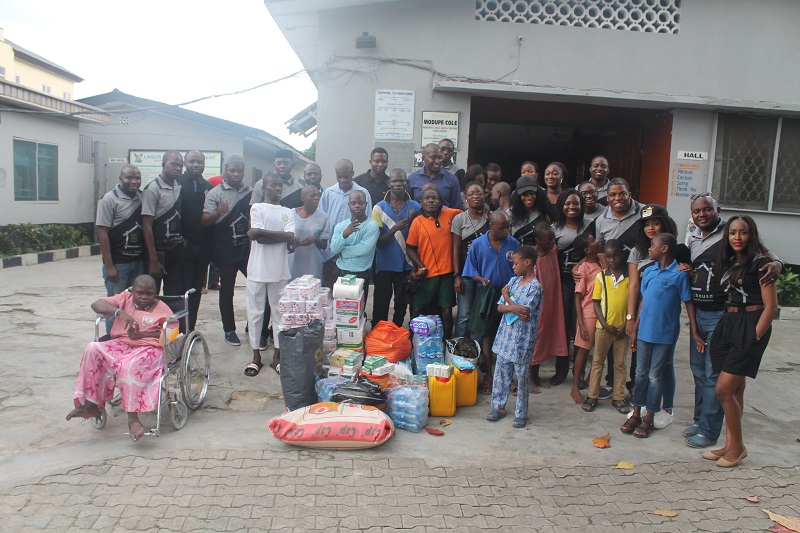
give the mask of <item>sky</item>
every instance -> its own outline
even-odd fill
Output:
[[[75,87],[75,99],[108,92],[116,88],[126,93],[171,104],[177,104],[202,97],[246,89],[287,75],[302,69],[302,64],[271,17],[262,0],[141,0],[125,2],[117,0],[0,0],[0,23],[6,39],[44,57],[83,78]],[[290,134],[283,123],[316,100],[318,92],[305,73],[299,76],[243,94],[211,99],[185,107],[189,109],[264,130],[299,149],[309,147],[314,138]]]

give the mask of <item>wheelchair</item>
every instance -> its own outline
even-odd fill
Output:
[[[179,431],[186,425],[190,410],[196,410],[203,402],[208,391],[210,376],[210,355],[208,346],[202,334],[194,329],[190,331],[188,322],[189,306],[188,298],[196,289],[191,289],[181,296],[158,296],[157,298],[167,304],[174,313],[165,322],[162,328],[162,347],[164,351],[165,366],[160,380],[158,406],[156,412],[156,426],[144,432],[144,436],[159,436],[160,432],[162,411],[167,410],[174,428]],[[99,430],[104,428],[107,420],[107,411],[103,406],[97,415],[90,419],[92,426]],[[108,340],[108,335],[100,336],[100,328],[108,317],[97,315],[95,322],[95,341]],[[168,335],[168,325],[177,321],[182,325],[181,330],[186,331],[170,339]],[[114,406],[119,405],[120,399],[118,393],[110,403]]]

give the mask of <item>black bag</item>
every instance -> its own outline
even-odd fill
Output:
[[[497,310],[497,303],[502,293],[490,283],[485,286],[480,285],[476,287],[476,291],[472,306],[468,325],[468,329],[472,334],[479,335],[494,334],[499,324],[499,320],[500,314]]]
[[[307,326],[278,332],[281,350],[280,365],[280,380],[286,406],[290,411],[318,403],[315,388],[315,376],[321,374],[322,362],[322,348],[324,332],[324,322],[320,320],[314,320]]]
[[[379,385],[359,375],[351,382],[341,384],[335,388],[330,399],[331,402],[346,403],[373,406],[377,407],[383,405],[386,401],[385,396]]]

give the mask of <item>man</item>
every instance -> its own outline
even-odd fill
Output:
[[[283,187],[283,195],[286,196],[300,189],[302,185],[299,181],[294,179],[291,173],[294,166],[294,155],[292,151],[287,149],[277,149],[273,160],[274,172],[281,180]],[[255,183],[252,190],[251,205],[263,202],[263,188],[264,180],[262,179]]]
[[[183,291],[194,288],[195,292],[189,295],[189,313],[188,317],[190,330],[194,330],[201,299],[201,292],[206,280],[211,254],[211,231],[201,223],[207,193],[214,187],[202,177],[205,166],[205,156],[199,151],[193,150],[185,153],[185,172],[178,178],[178,182],[181,186],[182,223],[181,228],[186,244],[184,252],[183,273]]]
[[[408,183],[405,171],[398,168],[391,171],[389,182],[389,196],[376,204],[372,211],[372,218],[378,225],[380,232],[377,244],[375,267],[372,326],[375,327],[380,320],[388,320],[390,301],[394,295],[394,309],[392,321],[399,327],[403,326],[408,305],[406,295],[405,282],[412,267],[406,255],[406,240],[411,222],[421,209],[419,203],[409,197],[407,190]]]
[[[315,187],[321,196],[324,189],[321,185],[322,176],[321,169],[316,163],[309,163],[304,169],[304,178],[306,185]],[[280,202],[282,206],[294,209],[302,206],[303,204],[301,197],[302,189],[298,189],[292,193],[282,198]]]
[[[248,237],[250,204],[252,189],[244,183],[245,164],[242,156],[238,154],[230,154],[225,158],[222,172],[223,182],[207,194],[203,211],[202,222],[204,227],[213,228],[212,247],[212,255],[214,263],[219,270],[220,281],[219,298],[219,307],[225,341],[232,346],[240,346],[241,342],[236,332],[233,302],[237,272],[247,276],[247,264],[249,256],[250,241]]]
[[[352,274],[365,280],[365,299],[368,298],[369,286],[369,272],[373,262],[379,231],[377,223],[367,216],[367,193],[360,191],[355,191],[350,195],[349,207],[351,215],[350,219],[339,222],[334,228],[331,238],[330,249],[332,253],[339,254],[336,264],[338,270],[337,277]]]
[[[374,204],[384,199],[389,189],[389,178],[386,173],[388,165],[388,153],[384,148],[376,147],[371,151],[369,163],[371,169],[355,178],[355,183],[366,189],[369,193],[371,199]]]
[[[315,185],[307,185],[301,189],[302,205],[293,210],[295,225],[295,251],[289,257],[291,279],[296,279],[304,275],[310,274],[316,278],[322,279],[322,253],[328,246],[329,235],[328,218],[327,214],[318,208],[320,201],[320,191]]]
[[[423,148],[423,167],[408,176],[409,186],[409,192],[412,198],[421,203],[421,197],[422,187],[428,183],[434,184],[439,192],[442,204],[446,207],[455,208],[460,208],[463,204],[460,192],[460,185],[457,178],[452,174],[441,168],[441,156],[438,144],[430,143]]]
[[[98,203],[96,221],[100,250],[103,262],[102,273],[108,297],[118,294],[132,286],[135,278],[144,273],[144,248],[141,218],[142,202],[142,194],[139,190],[141,183],[141,173],[136,166],[127,164],[122,167],[119,178],[119,183],[110,191],[106,193]],[[107,321],[107,332],[109,332],[113,323],[113,318]]]
[[[271,308],[277,309],[281,291],[289,281],[290,275],[288,255],[293,248],[294,238],[294,220],[291,210],[279,205],[283,189],[283,180],[276,175],[268,174],[263,181],[263,201],[251,206],[250,215],[251,228],[247,233],[252,242],[247,268],[248,274],[246,296],[250,346],[253,350],[253,361],[245,368],[245,376],[255,377],[263,366],[259,349],[259,335],[262,330],[267,330],[267,325],[263,324],[264,318],[265,300],[269,300]],[[280,374],[280,347],[274,314],[272,316],[275,348],[271,368]]]
[[[631,197],[629,185],[623,178],[613,178],[608,184],[608,209],[601,215],[595,219],[596,229],[595,235],[596,239],[602,242],[612,239],[617,239],[623,247],[623,253],[625,262],[631,250],[635,247],[637,235],[636,221],[640,218],[639,213],[642,206]]]
[[[162,173],[144,188],[142,204],[142,221],[144,241],[148,257],[148,272],[156,281],[156,294],[161,290],[163,281],[163,295],[182,295],[184,291],[182,270],[184,253],[181,218],[182,204],[180,196],[181,186],[177,181],[183,170],[183,157],[177,150],[166,151],[162,159]]]
[[[609,164],[607,158],[601,155],[599,155],[592,159],[590,166],[590,178],[588,181],[593,184],[597,191],[597,202],[602,205],[609,205],[606,198],[608,192],[609,180],[608,176],[609,172]],[[575,187],[577,191],[580,185],[580,183]]]
[[[423,185],[422,196],[422,214],[413,219],[406,243],[407,255],[417,270],[412,276],[421,282],[419,288],[412,298],[411,309],[411,317],[417,316],[421,310],[429,305],[441,307],[441,315],[444,331],[444,338],[450,338],[453,324],[452,308],[455,304],[454,279],[454,271],[452,257],[452,237],[451,228],[453,219],[461,210],[443,207],[439,192],[434,183]]]
[[[720,216],[720,208],[716,199],[709,193],[692,196],[690,207],[692,219],[696,227],[690,238],[690,247],[692,263],[692,274],[690,278],[692,298],[695,304],[695,317],[699,334],[708,343],[717,324],[725,312],[727,295],[720,285],[719,274],[713,270],[718,260],[725,236],[724,232],[725,222]],[[699,352],[696,342],[690,342],[690,364],[695,384],[695,403],[693,424],[682,431],[688,447],[701,448],[714,445],[719,437],[724,417],[724,413],[715,393],[716,384],[719,374],[713,371],[710,359],[710,346],[706,344],[704,352]],[[765,285],[770,285],[776,281],[782,270],[782,263],[770,252],[770,259],[775,259],[765,267],[766,272],[760,282]]]
[[[366,196],[366,209],[371,213],[372,205],[371,199],[367,190],[353,182],[353,163],[345,158],[337,162],[335,169],[337,184],[325,189],[320,200],[320,209],[328,215],[328,233],[332,234],[333,229],[340,222],[350,218],[349,200],[352,191],[363,191]],[[323,286],[332,287],[336,279],[336,255],[329,249],[323,253]]]
[[[498,210],[504,212],[510,219],[510,202],[511,188],[509,184],[501,181],[492,187],[491,204],[492,208],[496,211]]]
[[[461,169],[453,160],[455,148],[454,142],[450,139],[445,138],[440,141],[438,145],[442,159],[441,162],[441,168],[446,171],[454,175]]]
[[[486,167],[486,174],[485,193],[486,197],[490,198],[494,185],[502,181],[502,169],[498,164],[494,163],[489,163]]]

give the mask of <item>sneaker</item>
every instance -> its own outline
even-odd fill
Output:
[[[268,348],[268,339],[263,337],[260,341],[259,346],[259,351],[266,351]]]
[[[241,342],[238,336],[235,331],[231,331],[224,334],[225,341],[230,345],[235,346],[240,346]]]
[[[611,388],[607,386],[603,386],[600,388],[599,399],[603,400],[606,399],[611,398],[613,392],[612,388]]]
[[[526,418],[515,418],[512,424],[513,428],[524,428],[526,424],[527,420]]]
[[[666,427],[672,423],[674,418],[674,409],[673,413],[669,413],[662,409],[654,415],[654,429],[662,429]]]
[[[708,448],[709,446],[713,446],[718,442],[710,439],[701,433],[697,433],[686,439],[686,445],[692,448]]]
[[[647,413],[647,411],[646,407],[642,406],[640,410],[640,414],[641,418],[645,417]],[[628,419],[632,417],[634,413],[634,409],[630,409],[632,410],[626,415]]]
[[[687,438],[687,439],[696,435],[700,433],[700,428],[698,424],[694,424],[684,429],[682,432],[683,437]]]

